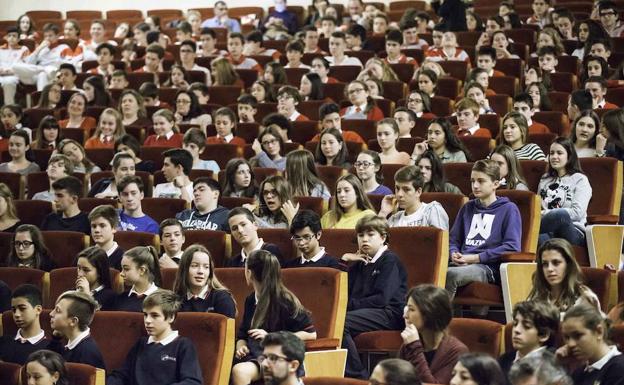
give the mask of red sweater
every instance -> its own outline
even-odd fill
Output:
[[[144,141],[144,146],[149,147],[165,147],[178,148],[182,148],[183,142],[183,135],[179,133],[174,133],[169,140],[162,136],[155,135],[151,135]]]
[[[217,136],[211,136],[206,139],[206,144],[226,144],[225,140],[221,137]],[[240,137],[234,136],[230,142],[226,142],[229,144],[232,144],[240,146],[245,146],[246,144],[245,140],[244,139]]]
[[[468,348],[463,343],[453,336],[448,335],[443,338],[438,347],[430,365],[429,366],[424,354],[424,349],[420,340],[415,341],[409,344],[400,346],[399,358],[409,361],[415,368],[422,382],[425,383],[448,384],[452,377],[452,371],[458,360],[460,355],[469,352]]]

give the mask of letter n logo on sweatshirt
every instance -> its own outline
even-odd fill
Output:
[[[474,214],[471,223],[469,232],[466,238],[465,244],[471,246],[480,246],[490,237],[495,215],[489,214],[482,214]],[[478,235],[481,239],[475,239]]]

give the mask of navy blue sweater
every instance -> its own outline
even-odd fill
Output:
[[[109,256],[109,266],[119,271],[123,270],[121,268],[121,263],[123,255],[125,251],[119,246],[118,246],[116,250]]]
[[[390,250],[386,250],[374,263],[370,263],[358,262],[350,266],[348,274],[349,290],[349,298],[347,310],[355,310],[369,308],[385,309],[395,314],[402,315],[404,306],[407,289],[407,274],[398,256]]]
[[[280,266],[284,264],[282,255],[279,249],[276,245],[269,243],[264,242],[260,250],[265,250],[270,252],[277,257],[280,262]],[[239,252],[239,254],[230,259],[225,261],[225,267],[245,267],[244,263],[242,259],[242,256]]]
[[[143,313],[143,302],[146,297],[145,295],[139,296],[135,294],[129,296],[129,290],[117,295],[113,303],[112,310],[117,311],[139,312]]]
[[[48,347],[50,349],[62,355],[66,362],[70,362],[87,364],[97,368],[106,369],[103,357],[95,341],[91,336],[88,336],[79,342],[77,346],[70,350],[66,349],[62,343],[60,338],[53,338]]]
[[[316,267],[324,267],[333,268],[341,270],[346,271],[347,267],[335,258],[329,254],[325,253],[318,261],[313,262],[309,261],[304,264],[301,263],[301,257],[294,258],[285,262],[283,267],[286,268]]]
[[[178,337],[167,345],[157,343],[147,344],[148,337],[141,337],[129,352],[122,368],[113,371],[106,379],[106,385],[199,385],[204,382],[195,347],[189,338]]]
[[[590,372],[586,372],[584,367],[575,370],[571,376],[575,385],[592,385],[596,384],[611,385],[620,385],[624,384],[624,376],[622,375],[624,372],[624,355],[613,356],[600,370],[595,370]]]
[[[230,318],[235,318],[236,312],[236,305],[231,293],[226,290],[211,290],[206,299],[198,298],[184,299],[181,306],[180,311],[185,312],[209,312],[222,314]]]
[[[48,345],[50,344],[50,340],[46,338],[43,338],[35,344],[28,342],[20,343],[22,342],[15,340],[15,335],[8,335],[0,337],[0,361],[15,363],[20,365],[24,365],[29,355],[37,350],[48,349]]]
[[[109,288],[105,288],[93,294],[94,299],[100,304],[100,310],[105,311],[114,310],[114,306],[117,295],[113,289]]]

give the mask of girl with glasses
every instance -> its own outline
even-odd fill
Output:
[[[8,259],[7,267],[22,267],[47,271],[51,270],[56,267],[49,257],[50,253],[46,247],[41,232],[36,226],[26,224],[18,226],[12,238],[12,247]]]

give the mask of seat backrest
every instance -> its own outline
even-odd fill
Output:
[[[43,231],[42,233],[45,244],[51,254],[50,256],[56,267],[60,268],[74,266],[76,256],[90,244],[90,237],[84,234],[85,233],[69,231]]]
[[[420,198],[422,202],[429,203],[433,201],[436,201],[442,205],[446,212],[449,218],[449,228],[453,228],[452,227],[460,209],[468,200],[466,196],[459,194],[440,192],[425,192],[427,193],[422,193]]]
[[[584,278],[585,284],[597,295],[601,305],[601,309],[605,312],[609,309],[609,298],[611,283],[611,272],[608,270],[600,268],[582,267],[581,268]]]
[[[232,360],[233,359],[235,335],[234,320],[228,318],[220,314],[213,313],[181,312],[177,316],[173,327],[178,330],[181,336],[190,337],[195,346],[203,377],[203,383],[207,385],[227,385],[229,380]]]
[[[461,190],[464,195],[469,196],[472,192],[470,184],[470,177],[473,165],[473,163],[470,162],[466,163],[449,163],[443,164],[444,175],[445,175],[447,182],[448,182],[456,186]]]
[[[0,376],[3,380],[6,385],[17,385],[19,382],[21,366],[17,364],[5,362],[0,362]]]
[[[215,268],[215,276],[217,276],[221,283],[229,289],[237,305],[236,328],[239,326],[243,316],[245,300],[248,295],[254,290],[251,287],[247,285],[243,268]]]
[[[611,327],[610,332],[610,338],[618,347],[620,349],[624,348],[624,324],[619,324]],[[308,384],[308,382],[305,383]]]
[[[435,285],[441,287],[445,287],[446,274],[449,257],[449,236],[447,231],[442,230],[432,227],[391,227],[389,235],[389,245],[390,249],[399,255],[400,259],[408,274],[408,287],[412,287],[417,285],[426,283]]]
[[[121,368],[125,361],[128,352],[140,337],[146,335],[142,314],[137,312],[105,311],[98,311],[95,315],[92,324],[90,325],[91,335],[95,340],[102,354],[107,370],[111,370]],[[111,338],[114,334],[115,338]]]
[[[168,218],[174,218],[177,213],[189,207],[187,203],[184,199],[162,198],[144,198],[141,203],[144,212],[151,217],[158,223],[159,223]]]
[[[581,167],[584,173],[588,178],[592,187],[593,195],[587,210],[588,215],[619,215],[620,211],[622,191],[622,162],[614,158],[606,157],[601,158],[580,158]]]
[[[52,206],[51,202],[38,200],[13,200],[18,216],[23,224],[30,224],[39,227],[42,223],[43,219],[50,213],[52,212]]]
[[[511,201],[516,204],[520,212],[522,220],[522,252],[535,253],[537,249],[537,244],[541,219],[541,198],[536,194],[532,192],[517,190],[500,190],[496,192],[500,196],[507,197]]]
[[[507,322],[512,322],[512,310],[516,303],[526,300],[533,286],[532,278],[537,266],[535,263],[504,263],[500,266],[501,282],[506,319]]]
[[[13,195],[14,199],[21,199],[24,195],[24,189],[25,181],[23,177],[18,173],[6,172],[0,172],[0,179],[3,183],[7,185]],[[8,155],[8,152],[5,153]]]
[[[481,319],[453,318],[449,327],[450,334],[456,337],[467,346],[470,352],[479,352],[488,354],[497,358],[500,354],[503,330],[502,324],[493,321]]]
[[[539,182],[542,176],[546,171],[548,163],[543,161],[531,160],[521,160],[520,163],[522,169],[522,173],[530,191],[537,192]]]
[[[125,251],[127,251],[134,247],[139,246],[152,246],[156,248],[156,250],[160,250],[160,240],[158,235],[150,233],[145,232],[129,231],[117,231],[114,236],[115,240],[121,248]]]
[[[47,296],[49,292],[49,274],[42,270],[20,267],[0,267],[0,281],[4,281],[12,291],[21,284],[31,284],[41,289],[43,298]]]
[[[284,269],[282,275],[284,283],[299,299],[305,308],[310,310],[317,333],[318,338],[336,338],[340,340],[342,337],[345,319],[348,296],[347,274],[336,269],[319,267],[317,268],[306,268]],[[324,298],[320,302],[319,298]]]
[[[346,253],[354,252],[358,250],[357,236],[354,229],[323,229],[321,244],[325,247],[328,254],[336,258],[341,258]]]
[[[222,231],[204,230],[189,230],[185,232],[185,248],[196,243],[204,246],[209,250],[214,262],[215,267],[221,267],[225,266],[225,261],[232,256],[232,244],[230,235]]]
[[[76,286],[77,271],[76,267],[66,267],[52,270],[49,274],[50,286],[48,300],[44,299],[44,308],[52,308],[52,306],[60,295],[67,290],[74,290]],[[120,275],[120,272],[115,269],[109,268],[112,287],[115,292],[120,293],[123,291],[123,281]]]

